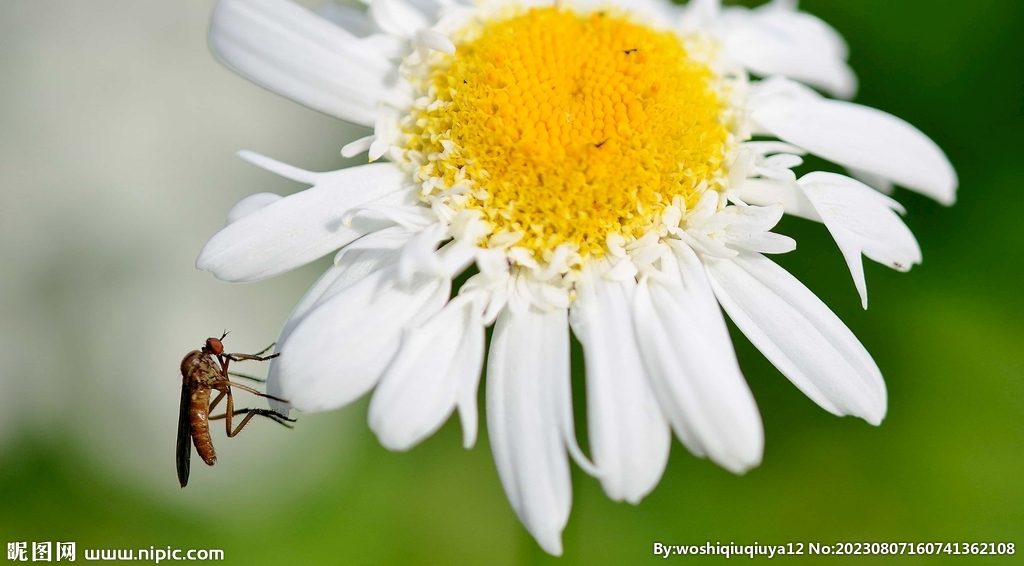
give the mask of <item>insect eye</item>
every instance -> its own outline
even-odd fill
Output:
[[[214,354],[219,355],[224,352],[224,348],[222,343],[219,339],[213,338],[209,338],[206,343],[206,348]]]

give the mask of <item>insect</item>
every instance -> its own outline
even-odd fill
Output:
[[[266,398],[284,402],[286,401],[230,380],[230,375],[260,382],[265,380],[228,371],[230,362],[247,360],[266,361],[278,357],[279,353],[263,356],[273,345],[255,354],[225,353],[222,340],[227,335],[226,331],[220,338],[208,338],[201,349],[189,352],[181,362],[182,385],[179,415],[176,454],[176,465],[179,482],[182,488],[187,485],[190,471],[190,461],[193,444],[205,463],[211,466],[216,463],[216,454],[212,442],[208,421],[224,420],[228,438],[236,436],[253,416],[263,416],[289,428],[294,420],[273,410],[253,408],[234,409],[232,387]],[[228,402],[224,414],[210,416],[211,411],[226,397]],[[232,417],[246,415],[236,428],[232,428]],[[218,393],[211,403],[211,394],[215,389]]]

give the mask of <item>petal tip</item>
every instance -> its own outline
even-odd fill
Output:
[[[531,533],[534,537],[537,543],[544,551],[553,556],[558,557],[562,556],[563,552],[563,548],[560,531],[549,533]]]
[[[390,451],[395,452],[408,452],[415,444],[387,430],[384,426],[375,426],[371,425],[370,427],[375,433],[381,446]]]
[[[887,408],[883,406],[879,409],[875,410],[868,414],[862,415],[863,419],[870,424],[877,427],[881,425],[885,418],[887,413]]]
[[[741,476],[761,465],[763,458],[764,446],[762,435],[762,440],[758,445],[754,446],[745,454],[737,453],[726,459],[716,458],[712,458],[715,462],[734,474]]]
[[[210,245],[212,241],[215,237],[206,243],[200,251],[195,261],[195,269],[201,272],[209,273],[218,279],[227,280],[218,274],[219,268],[218,262],[215,257],[216,254],[210,250]]]

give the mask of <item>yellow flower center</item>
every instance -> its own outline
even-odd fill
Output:
[[[436,53],[431,60],[429,78],[419,85],[421,101],[403,125],[408,150],[421,156],[416,174],[433,196],[442,198],[456,209],[478,209],[497,234],[512,232],[524,235],[517,245],[530,249],[538,260],[547,260],[554,248],[569,242],[583,255],[602,255],[609,234],[616,233],[628,238],[640,237],[677,195],[694,204],[705,182],[720,177],[728,130],[722,121],[723,106],[712,87],[715,77],[707,66],[691,58],[678,35],[657,31],[603,11],[583,16],[567,10],[540,8],[482,25],[453,38],[458,50],[453,56]]]

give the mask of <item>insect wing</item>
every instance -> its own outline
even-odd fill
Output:
[[[192,448],[190,417],[191,399],[192,389],[183,384],[181,392],[176,450],[176,465],[179,482],[182,488],[186,486],[189,478],[190,470],[190,460]]]

